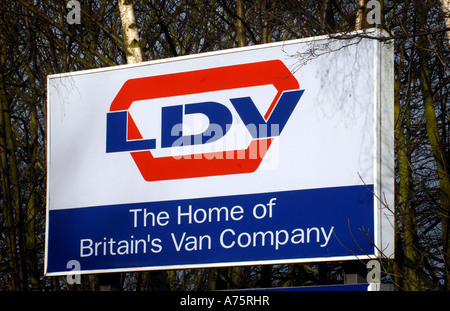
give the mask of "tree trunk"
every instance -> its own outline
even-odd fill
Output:
[[[119,0],[118,4],[121,18],[123,34],[124,44],[125,54],[126,52],[127,63],[137,63],[142,62],[143,58],[141,49],[139,43],[139,35],[135,19],[134,9],[131,0]]]
[[[419,75],[424,111],[427,134],[434,160],[436,164],[439,182],[439,187],[442,227],[442,235],[443,255],[445,270],[444,272],[446,277],[445,281],[446,289],[450,291],[450,246],[449,248],[450,235],[450,172],[447,161],[447,156],[442,143],[439,132],[433,95],[431,81],[431,74],[429,66],[428,41],[426,36],[419,37],[419,46],[418,51],[420,64]],[[418,12],[419,27],[426,24],[426,12],[421,12]]]
[[[358,0],[358,5],[356,19],[355,29],[358,30],[362,30],[364,27],[364,22],[366,15],[366,10],[365,8],[366,4],[366,0]]]
[[[398,257],[402,258],[406,257],[408,262],[416,262],[415,248],[414,243],[414,237],[416,230],[416,216],[411,203],[411,182],[412,176],[410,159],[409,136],[410,125],[409,118],[409,106],[402,115],[400,103],[400,78],[395,81],[395,95],[394,103],[395,125],[395,134],[397,142],[396,146],[399,175],[399,181],[397,193],[398,197],[399,220],[402,226],[403,235],[398,235],[398,238],[403,237],[403,239],[397,241],[396,245],[397,253],[403,253]],[[394,274],[396,278],[396,283],[405,290],[418,290],[418,281],[416,271],[408,264],[404,274],[399,270]],[[400,54],[400,60],[398,70],[398,77],[400,77],[403,70],[404,42]],[[408,278],[407,282],[403,282],[402,276],[406,274]],[[401,282],[399,277],[402,277]]]
[[[5,239],[7,246],[7,251],[9,274],[9,278],[10,282],[9,287],[10,290],[20,290],[20,269],[19,260],[17,254],[17,248],[16,227],[14,219],[14,210],[10,182],[8,156],[9,151],[7,147],[5,128],[5,120],[4,107],[8,106],[3,76],[3,72],[0,72],[0,170],[1,168],[0,175],[1,180],[3,204],[1,206],[5,231]],[[0,56],[0,65],[1,63],[3,66],[4,58],[3,50]]]
[[[335,26],[333,13],[332,4],[332,0],[325,0],[322,7],[320,12],[321,16],[320,22],[322,30],[326,33],[334,33],[335,31]]]
[[[237,35],[238,47],[242,47],[246,45],[245,35],[245,31],[243,22],[244,18],[244,7],[243,0],[237,0],[236,5],[236,12],[237,16],[236,27]]]
[[[450,212],[450,183],[449,170],[446,161],[446,154],[442,147],[439,134],[435,108],[431,88],[430,74],[428,66],[428,58],[423,55],[428,52],[424,50],[421,54],[422,54],[420,73],[420,77],[423,101],[426,125],[427,132],[430,143],[431,150],[437,167],[439,182],[439,187],[441,211],[442,226],[443,252],[445,268],[447,290],[450,290],[450,250],[449,246],[450,234],[449,222]]]

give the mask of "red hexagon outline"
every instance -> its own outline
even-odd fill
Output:
[[[110,112],[127,111],[131,105],[135,101],[185,95],[231,89],[272,84],[276,88],[277,93],[264,117],[267,122],[283,91],[299,89],[299,83],[281,60],[266,61],[169,74],[127,80],[114,99],[110,107]],[[232,174],[251,173],[257,169],[270,146],[273,138],[253,139],[246,150],[216,152],[197,154],[187,157],[153,157],[151,150],[135,151],[130,153],[144,179],[150,181],[167,180]],[[127,140],[143,139],[130,114],[128,114],[128,126]]]

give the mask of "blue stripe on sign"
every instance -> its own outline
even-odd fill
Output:
[[[127,204],[56,210],[49,211],[48,260],[48,273],[67,271],[67,261],[78,260],[82,270],[129,269],[142,267],[155,268],[159,266],[189,265],[280,260],[288,261],[301,259],[373,254],[374,214],[374,200],[371,186],[354,186],[215,197],[155,202]]]

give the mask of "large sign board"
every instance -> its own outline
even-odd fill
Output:
[[[147,270],[304,262],[389,257],[393,255],[393,50],[391,44],[379,40],[356,37],[347,39],[322,37],[256,46],[121,66],[48,76],[48,185],[45,274],[50,275],[72,274],[75,261],[80,273]]]

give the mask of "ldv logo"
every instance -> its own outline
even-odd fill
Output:
[[[166,180],[231,174],[250,173],[255,171],[261,163],[274,138],[281,134],[303,93],[296,79],[280,60],[269,61],[222,67],[134,79],[126,81],[112,103],[107,118],[106,153],[129,152],[146,181]],[[232,132],[231,128],[237,123],[244,124],[243,131],[251,138],[247,148],[239,149],[196,153],[189,156],[156,156],[157,151],[178,146],[207,146],[225,139]],[[144,138],[129,111],[132,104],[141,101],[155,103],[155,100],[163,102],[169,98],[184,99],[184,102],[161,107],[157,120],[160,124],[160,135]],[[242,96],[242,90],[251,90],[262,86],[270,86],[275,88],[276,94],[267,111],[263,115],[250,96]],[[189,133],[185,131],[184,121],[193,115],[202,116],[208,123],[201,133]],[[214,96],[222,92],[228,95],[227,103],[214,100],[192,101],[195,96],[203,99],[206,93]],[[147,121],[155,123],[155,116],[149,115]]]

